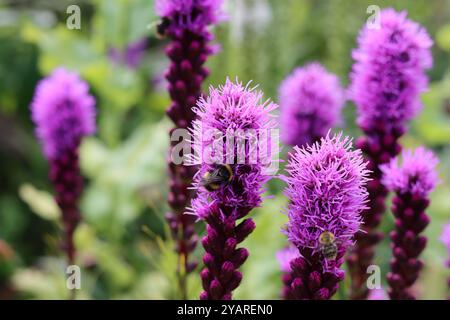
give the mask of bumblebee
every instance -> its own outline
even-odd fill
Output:
[[[328,260],[335,260],[337,256],[337,245],[335,242],[335,238],[334,234],[328,231],[325,231],[320,234],[319,238],[320,250],[324,258]]]
[[[156,37],[159,39],[164,39],[166,35],[166,32],[167,30],[170,25],[170,19],[166,17],[163,17],[160,22],[156,25]]]
[[[227,164],[217,166],[214,170],[206,172],[202,179],[201,184],[206,190],[210,191],[215,191],[232,180],[233,176],[233,172],[231,166]]]

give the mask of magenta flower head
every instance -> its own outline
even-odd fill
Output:
[[[32,118],[36,126],[36,133],[43,147],[44,153],[50,164],[50,179],[54,185],[56,202],[61,209],[66,239],[64,246],[68,256],[69,264],[73,264],[75,257],[75,249],[73,241],[73,233],[81,217],[78,208],[78,200],[83,190],[83,179],[79,170],[78,148],[82,138],[95,132],[95,100],[89,93],[89,88],[86,82],[82,81],[76,73],[70,72],[63,68],[59,68],[46,78],[40,81],[36,88],[35,95],[31,105]]]
[[[324,67],[317,63],[311,63],[302,68],[298,68],[282,82],[279,90],[280,100],[280,114],[281,138],[284,143],[294,146],[295,145],[301,146],[306,144],[310,144],[318,140],[326,134],[328,130],[341,122],[341,111],[345,102],[344,95],[344,91],[341,87],[337,76],[328,72]]]
[[[361,31],[358,41],[359,47],[353,53],[353,57],[356,61],[351,76],[352,84],[350,90],[350,94],[358,109],[358,123],[365,130],[373,130],[381,123],[390,127],[403,126],[419,112],[421,108],[419,94],[426,90],[428,81],[424,71],[432,67],[431,47],[433,43],[426,30],[416,23],[407,18],[407,12],[397,12],[392,9],[381,10],[380,23],[380,29],[367,26]]]
[[[424,263],[418,258],[426,246],[427,238],[421,234],[428,224],[430,220],[425,211],[429,204],[428,196],[438,182],[436,167],[438,160],[431,152],[421,147],[413,151],[402,151],[402,161],[400,165],[398,159],[394,159],[390,163],[381,166],[383,177],[382,181],[390,191],[394,191],[396,195],[393,200],[392,211],[395,217],[395,229],[390,235],[392,242],[392,249],[393,257],[390,264],[391,270],[387,277],[390,288],[388,292],[392,299],[415,299],[415,295],[410,289],[417,279]]]
[[[288,175],[286,179],[288,185],[286,193],[290,201],[288,213],[289,220],[285,231],[290,241],[299,250],[301,257],[291,262],[292,272],[297,276],[292,282],[291,289],[297,299],[328,299],[337,291],[338,283],[343,277],[343,271],[339,270],[345,250],[354,243],[353,237],[359,229],[361,221],[360,212],[366,208],[367,194],[365,187],[367,180],[368,172],[360,150],[351,150],[352,145],[350,139],[339,134],[332,137],[330,133],[312,146],[302,147],[295,147],[287,167]]]
[[[224,86],[210,89],[209,97],[200,99],[195,110],[197,118],[193,125],[195,157],[194,162],[200,165],[199,171],[194,178],[194,186],[197,191],[197,196],[192,202],[192,213],[207,223],[207,234],[201,241],[206,252],[203,259],[206,268],[201,272],[204,291],[201,295],[201,299],[231,299],[232,292],[239,284],[243,275],[237,270],[247,258],[248,250],[236,247],[256,228],[254,222],[248,218],[239,222],[238,220],[245,217],[251,209],[260,205],[262,201],[263,185],[270,177],[266,170],[269,152],[263,151],[262,145],[268,146],[268,150],[273,153],[279,151],[273,146],[273,141],[267,133],[276,127],[276,122],[269,113],[278,106],[268,101],[262,102],[262,92],[244,86],[240,83],[227,80]],[[258,150],[256,154],[251,151]]]
[[[418,147],[415,151],[407,150],[402,152],[402,165],[399,164],[399,159],[397,158],[392,159],[389,164],[382,165],[381,168],[383,175],[382,182],[387,188],[398,193],[403,194],[407,193],[425,198],[434,188],[439,181],[437,175],[435,168],[439,161],[432,152],[422,147]]]
[[[55,159],[61,156],[66,152],[78,147],[81,137],[95,133],[95,100],[89,93],[89,88],[86,82],[82,81],[76,73],[70,72],[63,68],[58,68],[48,77],[40,81],[36,89],[35,95],[31,105],[32,118],[37,127],[36,132],[43,146],[44,152],[48,159]]]

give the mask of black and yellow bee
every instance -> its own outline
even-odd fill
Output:
[[[334,234],[328,231],[327,231],[320,233],[319,239],[320,249],[322,254],[325,259],[330,260],[335,260],[337,256],[338,250],[337,244],[335,242],[335,238]]]
[[[214,170],[206,172],[201,181],[201,185],[208,191],[215,191],[217,190],[231,181],[233,177],[233,171],[230,165],[225,164],[223,165],[218,165]]]
[[[166,37],[166,33],[168,28],[170,25],[170,19],[166,17],[163,17],[160,22],[156,25],[156,37],[159,39],[163,39]]]

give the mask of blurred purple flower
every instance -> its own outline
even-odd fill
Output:
[[[77,148],[80,141],[83,136],[95,133],[95,100],[89,93],[89,88],[86,82],[82,81],[77,74],[70,72],[63,68],[58,68],[50,75],[38,83],[31,106],[32,119],[36,125],[36,133],[43,146],[44,152],[48,159],[55,159],[61,156],[66,152]]]
[[[31,106],[32,118],[37,128],[36,133],[41,142],[45,154],[50,164],[50,170],[49,177],[54,186],[56,203],[61,208],[65,234],[65,241],[63,246],[67,254],[69,264],[73,264],[75,257],[75,246],[73,240],[74,231],[81,218],[78,208],[78,201],[83,189],[83,179],[79,170],[78,148],[82,138],[95,132],[95,99],[88,93],[89,88],[86,82],[82,81],[76,73],[70,72],[63,68],[58,68],[50,75],[38,83]]]
[[[369,295],[367,299],[368,300],[388,300],[388,297],[385,290],[382,288],[378,289],[372,289],[369,291]]]
[[[285,248],[280,250],[276,253],[276,257],[280,266],[281,271],[284,272],[290,272],[291,268],[290,267],[290,262],[294,259],[300,256],[299,252],[297,248],[291,245],[289,245],[289,246]]]
[[[449,255],[450,257],[450,222],[448,222],[444,227],[442,233],[440,237],[440,241],[445,245]],[[450,268],[450,263],[449,266]]]
[[[110,48],[108,51],[108,57],[114,62],[118,64],[123,64],[132,69],[136,69],[141,64],[148,46],[148,42],[147,38],[143,38],[129,44],[126,48],[122,50],[118,48]]]
[[[269,113],[278,106],[268,101],[262,102],[262,92],[243,87],[241,83],[234,83],[228,80],[225,84],[216,89],[211,87],[209,97],[200,99],[195,110],[198,117],[193,126],[194,136],[206,137],[203,133],[212,130],[222,133],[225,139],[231,138],[233,148],[227,149],[222,158],[213,163],[203,159],[199,170],[194,179],[194,185],[197,191],[197,198],[192,200],[192,213],[207,223],[207,234],[202,240],[202,244],[206,252],[203,259],[205,266],[201,275],[204,290],[201,295],[201,299],[231,299],[232,292],[240,283],[242,275],[238,270],[249,254],[245,248],[236,248],[254,229],[255,225],[252,219],[244,219],[237,225],[238,220],[245,217],[253,208],[259,206],[262,201],[263,185],[270,177],[264,173],[263,163],[259,160],[253,162],[235,163],[238,156],[238,144],[234,137],[229,135],[232,130],[269,130],[274,128],[276,124]],[[205,186],[203,180],[206,174],[212,172],[226,163],[224,159],[233,159],[233,164],[229,164],[229,179],[213,190],[208,190]],[[214,146],[215,141],[207,138],[201,140],[198,147],[202,151]],[[254,142],[244,137],[247,147]]]
[[[410,120],[419,112],[421,105],[419,98],[419,94],[427,89],[428,81],[424,71],[432,67],[431,47],[433,43],[425,29],[418,24],[408,19],[405,11],[397,12],[392,9],[386,9],[381,12],[381,28],[377,29],[366,27],[361,31],[358,41],[359,47],[353,53],[353,57],[356,61],[351,76],[352,83],[350,89],[350,94],[358,109],[358,123],[364,130],[372,130],[380,122],[390,126],[403,126],[406,121]]]
[[[317,63],[311,63],[304,67],[295,69],[282,83],[279,90],[280,100],[280,115],[281,137],[283,142],[292,146],[296,145],[300,146],[313,143],[323,136],[334,126],[341,123],[341,113],[344,103],[344,92],[340,85],[339,80],[334,74],[327,72],[325,68]]]
[[[447,268],[450,268],[450,221],[444,226],[443,231],[440,237],[440,241],[446,246],[448,256],[447,259],[446,264]],[[449,290],[450,288],[450,277],[448,277],[447,280],[447,286]],[[449,300],[450,300],[450,295],[446,298]]]
[[[290,201],[288,213],[289,220],[285,232],[292,244],[298,248],[301,256],[291,262],[291,268],[294,275],[291,286],[291,293],[298,299],[328,299],[335,293],[344,274],[339,268],[343,261],[343,255],[347,248],[354,243],[353,236],[359,229],[361,219],[360,214],[362,210],[366,208],[367,192],[365,188],[368,172],[360,150],[351,150],[352,145],[350,139],[339,134],[333,137],[329,134],[318,142],[310,146],[301,148],[295,146],[286,169],[289,175],[285,178],[288,185],[286,194]],[[323,246],[319,240],[323,232],[329,232],[335,237],[333,242],[336,246],[336,256],[332,260],[325,256],[322,250]]]

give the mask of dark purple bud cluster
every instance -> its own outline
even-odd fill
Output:
[[[242,278],[242,274],[238,269],[246,260],[248,256],[248,249],[236,247],[254,230],[255,225],[252,219],[245,219],[238,223],[235,218],[235,214],[222,214],[226,209],[222,208],[222,211],[216,204],[209,206],[210,214],[204,218],[207,223],[207,234],[202,240],[202,244],[206,252],[203,258],[203,262],[205,266],[201,273],[201,277],[204,290],[200,295],[200,299],[205,300],[230,300],[232,296],[232,291],[238,287]]]
[[[323,268],[323,261],[319,254],[313,252],[309,249],[305,249],[301,251],[302,256],[298,257],[291,261],[291,270],[289,290],[286,290],[286,296],[298,300],[328,300],[335,294],[339,286],[339,284],[344,278],[345,274],[343,270],[339,270],[328,271]],[[342,247],[338,250],[338,254],[335,261],[329,262],[335,266],[338,267],[343,264],[343,256],[346,250]]]
[[[63,247],[67,254],[69,264],[73,264],[75,257],[75,248],[73,240],[73,235],[76,228],[81,219],[80,213],[78,207],[78,201],[83,189],[83,179],[80,173],[78,154],[78,149],[76,148],[72,150],[67,150],[64,154],[57,158],[50,161],[50,170],[49,177],[54,186],[55,192],[55,198],[57,203],[61,210],[65,234],[65,240],[63,243]]]
[[[363,223],[360,231],[356,233],[355,238],[356,242],[355,246],[347,257],[347,261],[352,280],[351,285],[351,299],[363,299],[367,298],[368,292],[366,285],[368,275],[367,269],[373,262],[376,246],[383,238],[382,232],[376,231],[379,225],[386,208],[385,203],[388,193],[387,188],[381,183],[382,173],[379,166],[390,161],[393,158],[401,151],[401,146],[398,142],[399,138],[403,135],[404,129],[400,128],[395,128],[388,130],[380,123],[376,129],[366,130],[366,136],[359,138],[356,142],[356,147],[362,150],[368,162],[368,168],[371,172],[369,176],[371,180],[367,184],[367,188],[369,195],[368,200],[367,209],[362,212]]]
[[[427,238],[421,234],[430,221],[430,219],[424,211],[429,204],[429,200],[409,194],[404,194],[394,197],[392,211],[396,219],[395,224],[395,230],[390,234],[393,257],[390,263],[391,268],[391,272],[387,275],[387,279],[390,286],[388,293],[391,299],[399,299],[404,300],[415,299],[414,295],[408,290],[416,281],[423,266],[423,262],[419,258],[419,256],[426,246]]]

